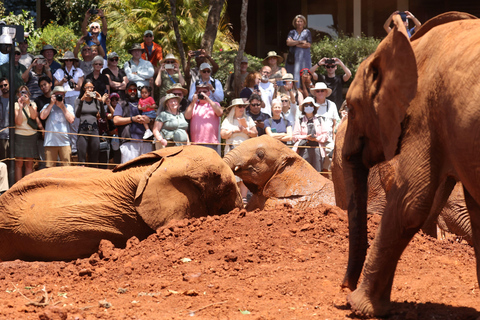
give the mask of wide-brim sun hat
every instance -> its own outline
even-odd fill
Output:
[[[64,56],[58,59],[59,61],[72,60],[78,61],[79,59],[74,56],[73,52],[69,51],[66,51],[64,54]]]
[[[160,61],[161,64],[165,63],[165,61],[170,60],[174,60],[178,65],[179,61],[178,60],[173,54],[169,53]]]
[[[282,80],[285,81],[295,81],[295,82],[298,80],[294,80],[294,78],[292,74],[290,73],[286,73],[286,74],[282,76]]]
[[[248,102],[244,102],[242,98],[236,98],[232,100],[230,105],[225,109],[227,110],[231,110],[233,107],[247,105],[250,103]]]
[[[315,101],[314,98],[309,96],[310,97],[305,98],[302,103],[299,107],[299,109],[301,112],[305,112],[302,110],[304,109],[304,105],[308,103],[312,103],[314,107],[317,107],[318,109],[318,105]]]
[[[164,101],[165,106],[167,106],[167,101],[171,99],[177,99],[178,102],[180,102],[180,97],[175,95],[176,94],[169,93],[165,96]]]
[[[52,93],[52,95],[57,93],[60,92],[64,93],[67,91],[62,87],[64,86],[55,86],[53,89],[51,95]]]
[[[330,96],[332,92],[332,89],[328,88],[326,84],[323,82],[317,82],[313,88],[310,88],[310,91],[327,90],[327,94],[326,97]]]
[[[272,57],[276,57],[277,59],[277,64],[279,64],[283,62],[283,57],[279,56],[275,51],[271,51],[267,53],[267,57],[263,59],[263,65],[269,66],[268,65],[268,59]]]
[[[45,57],[44,56],[39,54],[40,55],[35,55],[33,58],[33,60],[40,59],[45,59]]]
[[[40,52],[41,55],[44,55],[44,51],[48,50],[52,50],[54,51],[54,55],[55,55],[57,54],[57,50],[51,45],[45,45]]]
[[[131,55],[132,51],[137,50],[141,50],[143,54],[143,52],[145,52],[144,48],[142,48],[140,43],[134,43],[130,49],[128,51]]]
[[[174,90],[180,90],[182,91],[184,96],[187,96],[188,92],[188,90],[182,87],[182,85],[178,83],[177,83],[173,85],[165,92],[168,93],[173,93]]]

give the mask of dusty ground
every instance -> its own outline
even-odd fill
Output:
[[[99,255],[71,262],[27,262],[17,261],[0,263],[0,319],[311,319],[345,319],[353,316],[346,305],[347,291],[342,291],[339,286],[345,271],[348,245],[346,221],[319,207],[304,211],[286,208],[250,213],[235,211],[227,215],[181,221],[176,221],[141,243],[132,238],[125,250],[109,248],[108,243],[102,244]],[[419,234],[408,247],[399,264],[392,293],[393,307],[390,319],[476,319],[480,314],[480,291],[476,281],[474,252],[470,246],[451,240],[438,241]],[[379,222],[379,216],[371,216],[369,223],[370,230],[374,230]]]

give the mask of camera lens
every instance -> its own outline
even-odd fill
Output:
[[[59,94],[58,94],[56,95],[55,96],[56,100],[60,102],[63,101],[63,96]]]

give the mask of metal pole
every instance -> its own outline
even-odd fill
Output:
[[[9,160],[10,165],[8,169],[9,186],[12,187],[15,182],[15,162],[14,158],[15,152],[15,114],[15,94],[16,88],[14,79],[15,61],[15,42],[13,41],[9,55],[9,93],[9,150],[9,158],[12,160]]]

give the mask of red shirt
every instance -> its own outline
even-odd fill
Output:
[[[141,42],[141,46],[145,51],[142,55],[142,59],[146,60],[151,62],[154,67],[157,67],[158,63],[163,59],[162,49],[161,46],[154,42],[152,43],[153,45],[152,52],[150,56],[146,47],[145,42],[143,42],[142,44]]]

